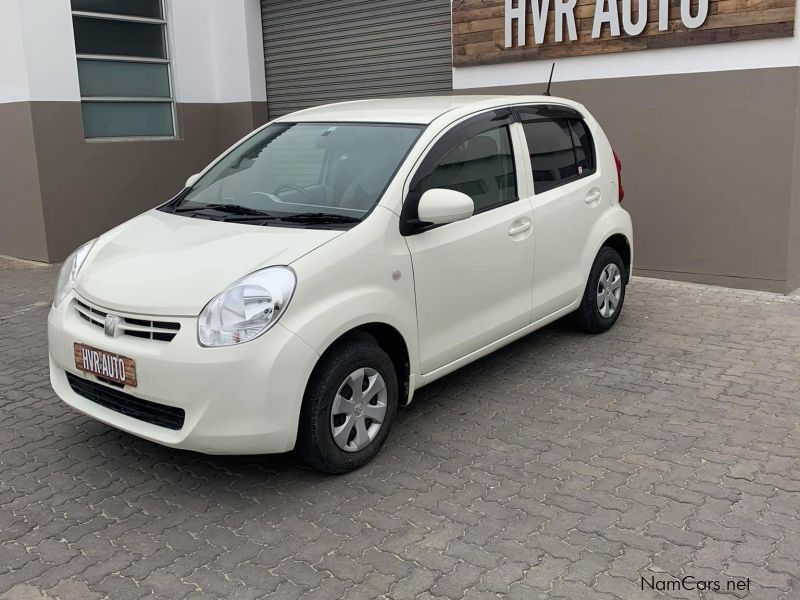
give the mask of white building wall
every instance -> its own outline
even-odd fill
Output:
[[[0,0],[0,98],[0,102],[38,101],[43,100],[69,101],[80,100],[74,41],[72,30],[69,0]]]
[[[22,32],[20,27],[19,6],[18,0],[0,0],[0,103],[24,101],[28,99],[29,93]]]
[[[554,80],[569,81],[689,73],[800,66],[800,18],[795,23],[795,37],[648,50],[561,58],[557,59]],[[547,82],[553,61],[541,60],[454,68],[454,89],[542,83]]]
[[[244,0],[244,15],[246,34],[246,50],[248,61],[250,94],[253,101],[267,101],[266,84],[264,38],[262,20],[261,5],[260,0]]]
[[[260,5],[258,0],[165,0],[175,97],[178,102],[211,103],[262,101],[266,99]],[[0,0],[0,102],[45,101],[80,101],[80,95],[70,0]]]
[[[176,101],[186,103],[222,103],[260,101],[266,101],[266,90],[259,0],[168,0],[168,18],[172,54]]]

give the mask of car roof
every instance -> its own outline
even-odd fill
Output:
[[[538,103],[565,104],[580,109],[579,104],[569,100],[547,96],[522,96],[454,95],[357,100],[319,106],[295,112],[277,119],[278,122],[369,122],[418,124],[427,125],[443,115],[450,113],[453,119],[481,110],[486,110],[511,104]]]

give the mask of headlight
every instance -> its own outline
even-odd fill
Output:
[[[93,240],[80,247],[67,258],[60,269],[55,290],[54,301],[54,306],[58,306],[74,287],[77,275],[96,240]]]
[[[198,322],[198,338],[201,345],[207,347],[231,346],[249,341],[258,337],[275,325],[285,311],[296,288],[296,277],[294,271],[288,267],[279,266],[266,268],[251,274],[235,283],[208,303],[201,313]]]

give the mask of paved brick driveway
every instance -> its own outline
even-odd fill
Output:
[[[47,383],[45,321],[55,269],[0,260],[0,598],[207,598],[436,598],[701,598],[697,591],[642,592],[640,575],[658,587],[684,575],[706,580],[750,582],[750,591],[736,594],[757,600],[800,598],[800,299],[640,279],[631,287],[625,316],[614,331],[604,337],[585,337],[561,322],[421,391],[413,407],[401,413],[387,447],[371,466],[341,478],[321,477],[289,457],[213,458],[165,449],[116,431],[65,408],[52,394]]]

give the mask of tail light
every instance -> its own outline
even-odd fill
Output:
[[[618,200],[621,204],[623,202],[625,195],[622,178],[622,163],[619,157],[616,152],[613,152],[614,157],[616,165],[618,181],[618,188],[619,192],[618,196]]]

